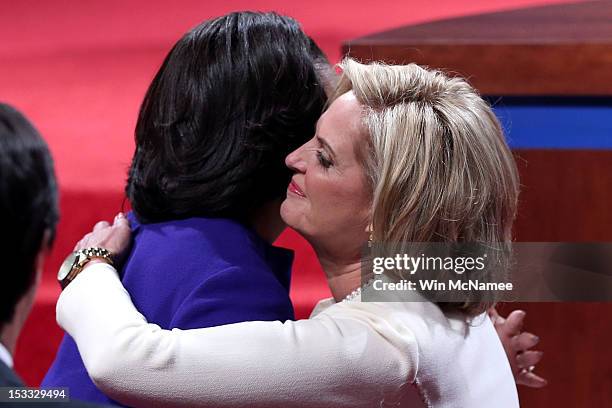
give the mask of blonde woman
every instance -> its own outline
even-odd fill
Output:
[[[518,178],[514,162],[492,110],[465,81],[414,65],[402,66],[364,65],[346,59],[336,98],[319,121],[314,138],[288,156],[285,163],[295,172],[280,211],[286,224],[300,232],[314,246],[334,298],[320,302],[309,320],[282,322],[249,322],[202,329],[168,331],[148,322],[135,308],[112,266],[102,262],[91,262],[64,291],[57,304],[58,321],[75,340],[88,371],[97,386],[114,399],[130,406],[374,407],[378,406],[477,407],[515,407],[519,406],[513,375],[501,344],[482,303],[436,304],[416,295],[418,302],[360,302],[360,249],[370,238],[377,242],[510,242],[518,192]],[[100,228],[80,242],[79,247],[101,246],[120,253],[130,241],[125,219],[118,219],[113,227]]]

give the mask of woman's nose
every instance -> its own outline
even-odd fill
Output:
[[[296,172],[303,173],[306,169],[306,163],[302,156],[303,148],[305,146],[301,146],[301,147],[295,150],[288,155],[285,160],[285,163],[287,167]]]

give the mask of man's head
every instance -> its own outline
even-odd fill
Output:
[[[171,50],[149,88],[142,105],[136,128],[136,149],[130,170],[126,192],[139,218],[146,223],[197,216],[246,218],[263,204],[283,198],[291,175],[284,163],[284,157],[314,135],[316,121],[322,112],[327,99],[325,92],[332,72],[323,53],[293,19],[272,13],[234,13],[204,22],[186,34]]]
[[[41,269],[42,253],[52,244],[59,215],[56,182],[52,160],[47,146],[31,123],[21,114],[9,105],[0,103],[0,257],[2,264],[0,291],[0,334],[9,326],[14,324],[16,310],[28,312],[30,304],[23,306],[24,299],[31,303]]]

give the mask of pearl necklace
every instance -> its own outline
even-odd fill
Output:
[[[362,290],[373,284],[375,278],[371,278],[370,280],[363,285],[359,287],[354,290],[343,299],[342,302],[347,302],[354,301],[359,297],[361,296]]]

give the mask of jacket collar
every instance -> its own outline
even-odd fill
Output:
[[[3,361],[0,361],[0,386],[7,386],[20,387],[25,386],[23,382],[12,369],[7,366]]]

